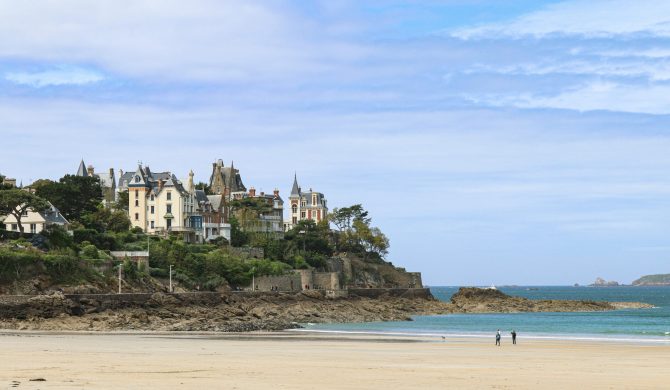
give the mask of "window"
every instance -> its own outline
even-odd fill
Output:
[[[154,214],[154,208],[153,204],[150,208],[150,213],[153,214]],[[152,222],[153,224],[153,221]]]
[[[25,209],[23,210],[21,215],[24,217],[28,216],[28,211],[29,210]]]
[[[293,204],[295,205],[292,205],[292,212],[293,214],[297,214],[297,205]]]
[[[167,228],[170,229],[171,227],[171,221],[172,221],[171,219],[167,219],[166,222],[167,224]]]
[[[150,199],[151,201],[155,201],[153,200],[155,199],[153,194],[151,194]]]
[[[11,226],[11,230],[13,231],[17,231],[18,229],[18,228],[17,224],[12,224]]]
[[[301,203],[301,207],[304,207],[302,208],[306,207],[306,201],[302,201]]]
[[[168,191],[167,194],[167,200],[171,200],[171,192]]]
[[[141,176],[137,175],[135,177],[135,182],[138,183],[140,182],[140,177]]]
[[[137,190],[135,190],[135,198],[138,199],[139,197],[139,191]]]
[[[136,199],[135,202],[135,206],[138,207],[139,207],[139,200]]]
[[[167,204],[166,207],[166,211],[167,213],[171,213],[172,209],[172,205],[171,204]]]
[[[302,211],[301,213],[301,217],[303,220],[306,216],[306,215],[305,211]]]
[[[34,234],[35,232],[36,234],[36,224],[30,224],[30,232]]]
[[[139,219],[139,213],[135,213],[135,220],[138,221]]]
[[[154,228],[154,221],[150,221],[150,226],[153,230]]]

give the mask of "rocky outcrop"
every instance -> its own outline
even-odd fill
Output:
[[[545,300],[532,300],[509,296],[497,290],[470,288],[461,288],[449,302],[438,301],[429,296],[411,297],[383,294],[373,298],[361,296],[351,296],[343,298],[327,298],[319,291],[306,291],[299,293],[223,293],[147,294],[66,296],[61,293],[28,298],[0,300],[0,328],[27,330],[68,330],[91,331],[135,330],[170,331],[206,331],[237,332],[257,330],[277,330],[299,327],[301,323],[334,323],[411,320],[411,315],[424,315],[460,313],[602,311],[626,308],[644,308],[652,306],[641,303]]]
[[[653,275],[647,275],[640,278],[632,282],[632,286],[670,286],[670,274],[655,274]]]
[[[468,288],[460,288],[458,292],[452,296],[451,301],[457,311],[468,313],[525,312],[585,312],[635,308],[652,308],[650,304],[635,302],[611,302],[580,300],[532,300],[520,297],[513,297],[494,289]]]
[[[598,277],[594,282],[588,286],[595,287],[612,287],[619,286],[619,283],[615,281],[607,281],[604,279],[600,277]]]
[[[45,304],[39,311],[33,303],[0,304],[0,328],[40,330],[78,330],[101,331],[124,330],[181,331],[208,331],[237,332],[257,330],[276,330],[300,327],[299,323],[362,322],[411,320],[410,315],[423,314],[440,314],[450,312],[451,305],[437,300],[386,296],[374,299],[359,297],[335,299],[328,299],[316,291],[307,291],[296,294],[260,294],[256,296],[241,294],[153,294],[149,300],[138,304],[131,301],[109,301],[86,298],[76,300],[67,298],[61,294],[39,297]]]

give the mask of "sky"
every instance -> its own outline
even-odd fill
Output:
[[[326,1],[114,0],[0,1],[0,173],[27,183],[40,178],[54,179],[75,172],[81,158],[99,171],[136,169],[139,160],[155,171],[168,170],[183,178],[191,168],[200,182],[208,180],[214,160],[234,161],[246,186],[269,192],[278,187],[286,200],[296,171],[301,186],[325,193],[331,208],[362,203],[391,241],[389,261],[413,271],[421,271],[427,285],[561,285],[591,282],[597,277],[628,283],[644,274],[670,272],[670,2],[645,0],[532,1],[528,0]]]

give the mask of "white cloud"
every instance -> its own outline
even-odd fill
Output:
[[[187,3],[176,0],[155,1],[149,0],[102,0],[93,2],[84,0],[43,1],[29,0],[18,2],[0,0],[0,58],[5,57],[36,62],[73,63],[91,63],[106,71],[125,76],[156,80],[205,81],[234,81],[267,80],[289,83],[288,75],[295,77],[327,71],[340,62],[358,58],[361,49],[345,42],[333,42],[323,35],[319,26],[299,17],[286,7],[279,7],[277,3],[247,0],[194,0]]]
[[[4,78],[11,82],[22,85],[26,85],[37,88],[49,86],[76,85],[82,85],[94,83],[101,81],[105,78],[101,73],[87,69],[72,67],[61,67],[57,69],[35,72],[9,72],[5,73]]]
[[[528,93],[513,95],[466,95],[467,98],[476,103],[494,106],[511,106],[521,108],[543,108],[566,109],[583,112],[597,110],[601,110],[662,115],[670,114],[670,85],[646,85],[642,84],[630,85],[611,82],[593,82],[571,88],[552,96],[541,96],[536,94]]]
[[[558,35],[578,35],[592,37],[607,37],[615,35],[641,34],[666,37],[670,36],[670,2],[653,0],[594,0],[582,1],[572,0],[550,5],[541,10],[523,15],[509,22],[489,24],[475,27],[468,27],[451,32],[452,36],[464,39],[495,39],[512,37],[519,38],[526,36],[543,37]]]
[[[663,81],[670,80],[670,64],[664,61],[658,62],[635,60],[616,61],[595,59],[582,59],[578,60],[559,60],[522,63],[510,65],[476,65],[464,72],[466,74],[486,73],[488,72],[509,75],[537,75],[541,76],[561,74],[615,77],[643,77],[653,81]]]

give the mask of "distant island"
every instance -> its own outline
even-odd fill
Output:
[[[632,286],[670,286],[670,274],[655,274],[643,276],[636,280],[632,282]]]
[[[616,281],[608,281],[600,277],[598,277],[594,282],[588,286],[595,287],[610,287],[619,286],[620,284]]]

